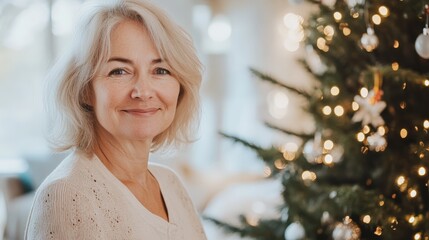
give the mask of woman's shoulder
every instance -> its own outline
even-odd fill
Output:
[[[91,174],[89,170],[90,169],[89,164],[90,159],[84,155],[73,152],[62,160],[60,164],[49,174],[39,187],[39,191],[46,188],[66,187],[70,188],[82,186],[80,183],[86,178],[85,176]]]

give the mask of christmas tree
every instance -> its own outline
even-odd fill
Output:
[[[242,226],[232,226],[213,219],[211,220],[233,233],[256,239],[276,240],[321,239],[347,240],[356,239],[429,239],[429,106],[429,55],[428,0],[311,0],[312,4],[318,4],[317,11],[303,22],[306,49],[310,49],[312,62],[302,60],[303,64],[314,76],[318,84],[313,91],[305,91],[286,85],[282,81],[253,68],[253,73],[259,77],[306,99],[305,109],[314,118],[315,126],[313,132],[299,132],[267,124],[271,127],[290,135],[298,136],[303,141],[297,152],[274,147],[266,149],[234,136],[224,134],[228,138],[243,144],[256,152],[269,168],[270,176],[281,181],[284,187],[282,194],[284,205],[270,207],[279,208],[279,217],[274,219],[262,219],[256,224],[250,223],[242,216]]]

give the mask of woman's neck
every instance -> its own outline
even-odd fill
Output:
[[[94,152],[105,166],[121,181],[126,181],[139,182],[140,184],[144,184],[150,176],[148,169],[148,162],[150,150],[150,141],[131,141],[118,139],[107,133],[99,133],[97,136],[97,142],[95,146]]]

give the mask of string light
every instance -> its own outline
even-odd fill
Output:
[[[357,18],[359,18],[360,14],[358,12],[354,12],[352,15],[352,17],[356,19]]]
[[[368,89],[364,87],[360,89],[360,95],[364,98],[366,98],[368,95]]]
[[[333,163],[333,159],[332,155],[328,154],[327,153],[324,157],[324,160],[323,160],[326,165],[329,165]]]
[[[322,110],[323,114],[328,115],[330,115],[332,112],[332,110],[330,106],[325,106]]]
[[[429,86],[429,79],[425,79],[424,81],[424,85],[427,86]]]
[[[384,206],[385,203],[382,199],[379,203],[380,208],[381,207]]]
[[[380,15],[376,14],[375,13],[372,17],[372,22],[377,25],[380,25],[381,23],[381,19]]]
[[[357,139],[359,142],[363,142],[365,140],[365,136],[364,133],[360,132],[357,134]]]
[[[415,221],[416,220],[414,216],[410,216],[408,219],[408,222],[411,224],[413,224]]]
[[[345,36],[349,36],[351,33],[351,29],[347,27],[344,27],[342,31]]]
[[[428,129],[429,127],[429,120],[425,120],[423,123],[423,127],[426,129]]]
[[[335,115],[337,115],[339,117],[343,115],[344,113],[344,108],[341,106],[339,105],[335,107],[334,110]]]
[[[416,233],[414,236],[414,240],[420,240],[421,238],[421,233],[419,232],[420,233]]]
[[[278,160],[275,160],[274,164],[276,168],[280,170],[285,168],[286,166],[285,162],[281,159],[276,159]]]
[[[264,174],[267,178],[268,177],[272,174],[272,171],[270,167],[266,166],[264,169]]]
[[[377,227],[374,233],[375,235],[380,236],[382,235],[382,228],[378,226]]]
[[[378,11],[380,14],[381,15],[384,17],[387,17],[389,14],[389,9],[385,6],[380,6],[378,10]]]
[[[310,171],[304,171],[301,176],[303,177],[301,178],[305,181],[307,180],[314,181],[318,178],[317,177],[315,173]]]
[[[398,46],[400,45],[398,40],[394,40],[394,42],[393,46],[395,49],[400,47]]]
[[[420,176],[424,176],[426,174],[426,170],[423,166],[418,169],[418,173]]]
[[[400,186],[404,184],[405,182],[405,177],[403,176],[399,176],[396,181],[397,185]]]
[[[379,136],[384,136],[386,132],[386,129],[382,126],[381,126],[377,128],[377,132],[381,135]]]
[[[370,215],[366,215],[364,216],[362,221],[367,224],[369,224],[371,220],[371,219]]]
[[[356,111],[359,109],[359,104],[357,102],[353,101],[352,104],[352,108],[355,112]]]
[[[395,62],[393,62],[392,65],[392,70],[397,71],[399,68],[399,63]]]
[[[362,130],[364,134],[368,134],[370,131],[370,129],[368,125],[365,125]]]
[[[335,12],[333,15],[333,16],[336,21],[340,21],[342,18],[342,14],[339,12]]]
[[[414,189],[410,189],[409,191],[409,195],[411,198],[415,198],[417,195],[417,191]]]
[[[403,137],[403,139],[407,137],[408,133],[408,132],[404,127],[402,130],[401,128],[400,135],[402,139]]]
[[[329,140],[326,140],[324,143],[324,148],[327,150],[332,150],[334,146],[334,145],[333,141]]]
[[[335,31],[333,27],[329,25],[327,25],[324,29],[324,34],[327,36],[332,37],[334,35]]]
[[[326,39],[325,39],[321,37],[320,36],[317,40],[317,46],[320,50],[325,51],[325,52],[329,50],[329,48],[326,44]]]
[[[340,91],[340,90],[337,86],[333,86],[330,91],[333,96],[335,96],[339,95]]]

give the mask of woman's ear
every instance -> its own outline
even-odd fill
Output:
[[[92,85],[89,83],[87,87],[83,90],[82,95],[81,102],[80,104],[82,108],[86,111],[91,112],[93,111],[93,94]]]

